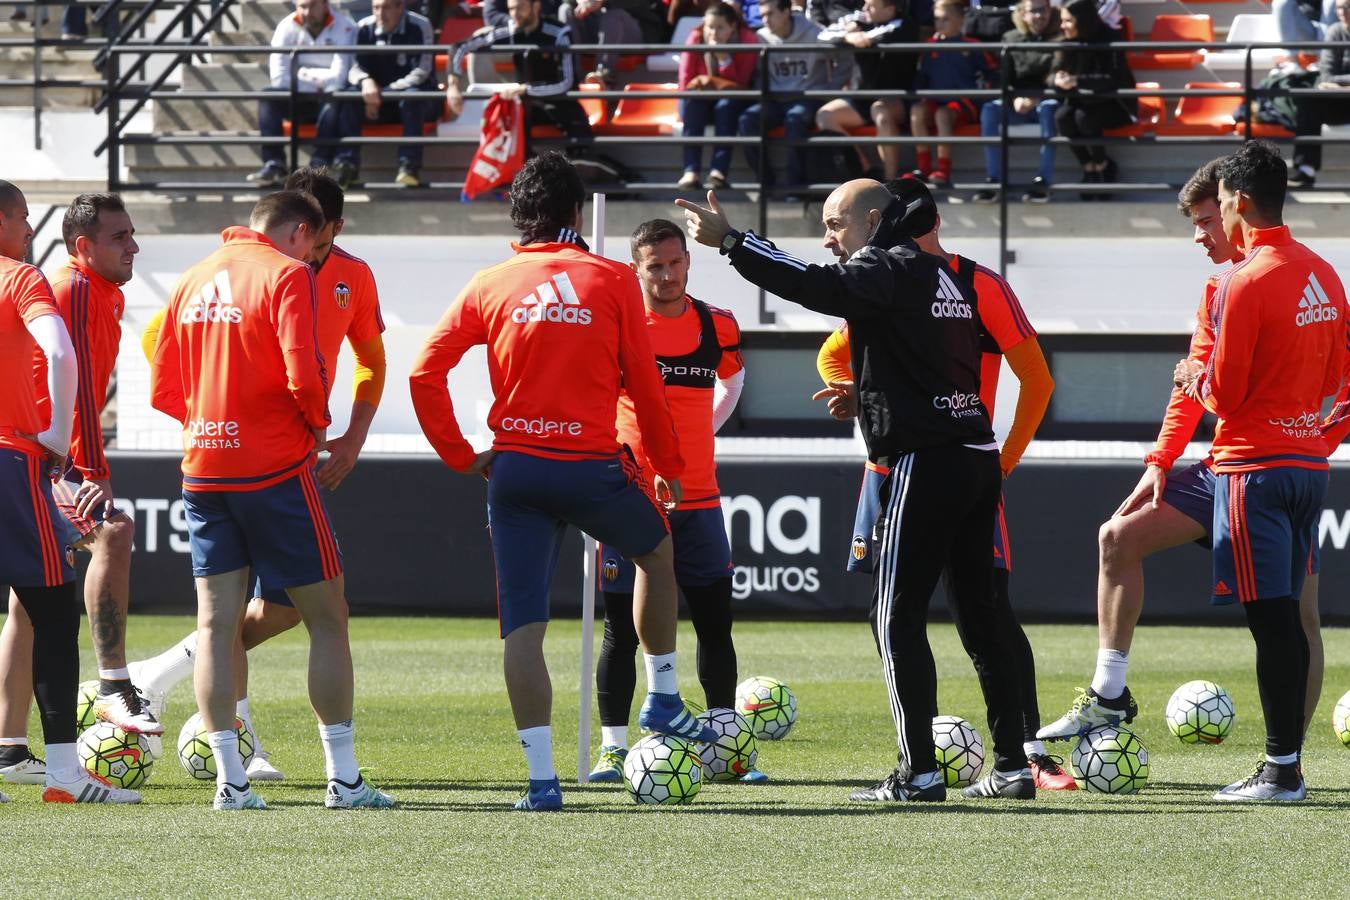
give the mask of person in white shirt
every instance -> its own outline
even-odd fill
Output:
[[[346,14],[330,7],[328,0],[294,0],[295,14],[279,21],[270,44],[277,48],[308,48],[294,55],[281,52],[271,54],[269,62],[270,81],[268,90],[287,94],[284,98],[262,100],[259,104],[260,133],[264,137],[280,137],[283,131],[283,122],[291,113],[289,94],[293,80],[298,94],[293,123],[315,123],[317,142],[310,164],[314,168],[326,166],[330,160],[342,161],[353,149],[329,143],[352,133],[340,113],[339,104],[329,96],[332,92],[345,89],[354,57],[348,52],[337,52],[327,48],[355,46],[358,27]],[[266,144],[261,147],[262,168],[248,177],[248,181],[262,187],[279,187],[287,176],[286,149],[284,144]]]

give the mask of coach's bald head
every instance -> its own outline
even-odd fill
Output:
[[[822,213],[822,219],[825,229],[823,244],[841,261],[850,257],[865,246],[881,220],[882,214],[893,198],[884,185],[876,180],[863,178],[846,182],[834,190],[825,201]]]

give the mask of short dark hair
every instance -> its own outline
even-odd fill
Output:
[[[82,236],[90,240],[95,239],[101,212],[126,212],[126,207],[121,197],[114,193],[85,193],[76,196],[64,214],[62,225],[62,235],[67,251],[73,254],[75,250],[76,238]]]
[[[255,205],[250,216],[250,224],[255,230],[264,231],[289,223],[304,224],[312,231],[317,232],[324,226],[324,215],[316,199],[308,193],[295,190],[283,190],[262,197]]]
[[[789,9],[791,6],[791,0],[758,0],[759,4],[775,7],[781,10],[784,9]],[[716,5],[723,5],[721,4],[713,4]]]
[[[738,5],[717,0],[717,2],[709,3],[704,15],[710,13],[729,23],[734,29],[738,30],[745,25],[744,17]],[[790,4],[790,0],[761,0],[761,2],[770,2],[778,4],[780,8]]]
[[[0,180],[0,210],[7,214],[11,212],[14,207],[23,196],[22,190],[9,181]]]
[[[1273,223],[1282,222],[1282,213],[1287,191],[1288,177],[1287,167],[1279,150],[1270,142],[1259,140],[1249,140],[1237,151],[1221,161],[1216,173],[1219,182],[1235,193],[1240,191],[1250,198],[1257,212],[1266,220]]]
[[[644,222],[637,227],[631,237],[631,251],[635,261],[641,248],[654,245],[670,239],[678,239],[683,250],[687,250],[687,244],[684,232],[678,225],[668,220],[659,218]]]
[[[1178,208],[1182,215],[1188,217],[1192,214],[1193,208],[1206,200],[1217,200],[1218,188],[1218,168],[1225,158],[1219,157],[1204,164],[1185,182],[1178,195]]]
[[[317,200],[327,223],[335,222],[343,217],[344,203],[344,192],[327,167],[316,168],[310,167],[303,167],[290,174],[287,179],[284,186],[286,190],[301,191],[309,194]]]
[[[584,203],[585,188],[581,178],[567,158],[559,151],[548,151],[527,161],[513,179],[510,190],[510,217],[513,225],[526,241],[545,239],[555,239],[562,229],[571,227],[578,208]]]

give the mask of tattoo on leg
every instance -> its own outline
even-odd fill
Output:
[[[110,592],[105,591],[99,596],[90,623],[91,633],[96,658],[101,667],[113,667],[109,662],[116,662],[119,666],[125,663],[119,659],[123,652],[124,621]]]

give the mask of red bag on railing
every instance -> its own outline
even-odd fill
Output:
[[[462,199],[470,200],[482,192],[509,183],[523,164],[525,154],[524,109],[521,99],[506,100],[499,95],[494,95],[487,101],[482,120],[480,145],[470,164],[462,191]]]

